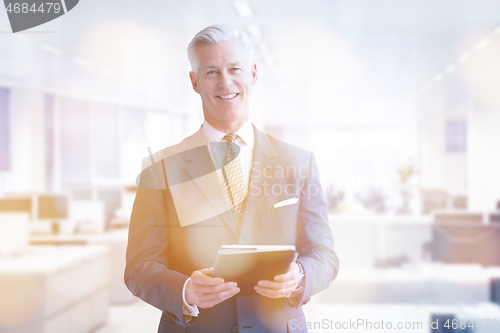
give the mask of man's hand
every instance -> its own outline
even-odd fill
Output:
[[[186,290],[186,301],[191,305],[195,305],[201,308],[210,308],[230,298],[239,292],[240,290],[235,282],[226,282],[221,278],[215,278],[210,276],[212,272],[213,268],[207,268],[198,271],[194,271],[191,276],[191,280],[187,283]]]
[[[280,298],[285,297],[289,295],[294,292],[297,286],[300,279],[300,271],[298,265],[294,262],[292,262],[289,267],[287,273],[280,275],[274,276],[274,281],[262,280],[258,282],[254,289],[260,294],[266,297],[273,298]]]

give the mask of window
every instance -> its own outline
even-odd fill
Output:
[[[98,179],[107,179],[120,178],[121,174],[120,159],[120,116],[118,107],[104,104],[97,104],[93,106],[91,121],[91,134],[93,141],[93,154],[95,169],[95,177]]]
[[[85,101],[61,98],[60,103],[60,142],[61,162],[62,180],[64,185],[88,183],[91,181],[90,162],[90,134],[89,136],[90,121],[89,104]]]
[[[55,127],[54,129],[55,121],[55,98],[51,95],[46,95],[45,98],[44,124],[45,126],[45,161],[46,183],[46,190],[51,193],[54,189],[55,179]]]
[[[0,171],[6,171],[10,170],[10,146],[9,113],[9,90],[0,88]]]
[[[464,121],[446,121],[445,136],[446,152],[451,153],[459,153],[466,152],[467,131],[466,122]]]

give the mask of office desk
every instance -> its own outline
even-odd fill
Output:
[[[490,280],[500,273],[496,270],[487,269],[478,265],[460,265],[429,264],[401,269],[341,269],[337,278],[328,289],[318,295],[319,300],[323,302],[340,303],[396,303],[442,305],[453,305],[462,304],[473,305],[490,301]]]
[[[109,249],[101,246],[90,246],[86,247],[74,246],[31,246],[22,254],[16,257],[6,258],[0,258],[0,333],[19,333],[23,332],[36,333],[86,333],[104,322],[108,313],[109,283]]]
[[[130,302],[135,298],[128,289],[124,282],[124,272],[126,263],[125,256],[128,238],[128,229],[116,229],[98,234],[86,234],[34,235],[29,238],[32,245],[99,245],[108,246],[110,251],[110,303],[115,304],[126,303]]]
[[[420,263],[425,260],[423,250],[423,245],[432,241],[432,216],[397,216],[375,215],[363,216],[337,215],[331,214],[329,218],[335,244],[336,251],[341,261],[341,266],[345,268],[365,268],[372,267],[378,259],[394,258],[403,256],[413,263]]]

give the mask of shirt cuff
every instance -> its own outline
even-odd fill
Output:
[[[189,305],[185,297],[185,292],[187,284],[191,279],[192,278],[188,278],[185,282],[182,291],[182,297],[183,305],[182,309],[183,311],[183,315],[191,316],[193,317],[197,317],[199,313],[198,307],[195,305]]]
[[[295,289],[292,293],[285,297],[288,298],[292,298],[297,297],[302,295],[304,290],[304,284],[299,288]]]
[[[297,297],[302,295],[304,291],[305,279],[305,273],[301,263],[300,265],[300,262],[296,262],[296,263],[298,266],[301,273],[301,278],[300,283],[292,293],[285,297],[288,298],[292,298]]]

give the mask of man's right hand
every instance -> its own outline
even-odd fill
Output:
[[[213,268],[208,268],[200,270],[194,271],[191,276],[191,280],[188,282],[185,290],[186,294],[186,301],[191,305],[195,305],[201,308],[210,308],[236,295],[240,290],[235,282],[224,282],[223,278],[217,277],[215,278],[210,276],[212,272]]]

